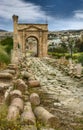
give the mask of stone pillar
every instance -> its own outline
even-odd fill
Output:
[[[14,15],[12,16],[13,20],[13,26],[14,30],[13,39],[13,45],[14,51],[16,49],[18,44],[17,35],[17,28],[18,20],[18,16]]]
[[[22,48],[22,52],[25,52],[25,31],[23,29],[23,37]]]
[[[47,35],[48,37],[47,32],[43,32],[43,43],[42,41],[43,46],[42,51],[43,49],[42,56],[45,57],[47,56],[47,37],[48,39]]]
[[[49,55],[48,54],[48,42],[47,44],[48,40],[48,32],[46,32],[45,35],[45,56]]]
[[[42,31],[39,31],[39,37],[38,50],[38,57],[42,57],[42,38],[43,34],[42,36]]]
[[[38,49],[38,57],[42,57],[42,48],[41,50],[42,41],[40,40],[42,40],[40,36],[39,40]]]

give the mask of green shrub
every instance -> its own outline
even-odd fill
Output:
[[[11,53],[11,49],[13,48],[13,39],[10,37],[5,38],[4,40],[0,41],[0,64],[5,64],[3,63],[7,64],[11,62],[10,61],[11,55],[10,57]]]
[[[0,42],[0,44],[4,47],[5,51],[9,54],[11,53],[11,49],[13,48],[13,39],[10,37],[8,37],[6,38]]]
[[[78,62],[82,64],[83,66],[83,54],[81,54],[78,58]]]
[[[52,52],[48,52],[48,55],[50,55],[56,58],[61,58],[59,57],[65,56],[65,53],[60,53]]]
[[[66,59],[67,59],[71,58],[70,54],[66,53],[68,54],[65,54]]]
[[[8,64],[10,61],[10,57],[4,49],[4,48],[0,46],[0,63],[4,63]]]
[[[56,53],[56,52],[48,52],[48,55],[50,55],[56,57],[56,58],[60,58],[60,57],[65,56],[66,57],[66,59],[69,59],[71,57],[69,53]],[[73,60],[78,60],[79,62],[82,61],[83,58],[81,58],[83,56],[83,52],[80,53],[75,53],[72,55],[72,58]],[[81,63],[82,63],[82,62]]]

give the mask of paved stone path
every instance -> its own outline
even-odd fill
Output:
[[[82,113],[83,111],[83,88],[78,86],[79,82],[73,79],[68,76],[66,76],[60,71],[55,67],[52,66],[48,64],[50,60],[53,60],[48,58],[47,59],[45,58],[41,59],[37,58],[27,58],[27,63],[31,64],[30,65],[30,68],[35,76],[36,79],[40,81],[41,85],[42,91],[46,93],[54,99],[53,105],[56,107],[57,106],[64,107],[69,109],[69,108],[74,112],[78,113]]]

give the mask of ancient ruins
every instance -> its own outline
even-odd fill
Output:
[[[34,52],[35,50],[35,55],[38,57],[43,57],[47,56],[47,42],[48,36],[47,38],[48,34],[48,24],[31,24],[23,23],[25,24],[19,23],[18,22],[18,17],[19,16],[13,15],[13,19],[14,31],[14,48],[13,46],[14,50],[15,50],[19,48],[20,48],[21,51],[25,53],[27,51],[32,51]],[[32,42],[31,40],[32,38]]]
[[[45,57],[47,56],[47,33],[48,33],[46,24],[41,25],[37,24],[18,24],[18,16],[13,15],[14,25],[14,49],[12,55],[13,53],[12,63],[8,65],[5,69],[0,71],[0,108],[4,103],[7,107],[7,111],[6,118],[5,116],[7,122],[16,121],[16,123],[19,119],[19,130],[72,130],[83,129],[83,72],[83,68],[81,64],[77,64],[72,61],[73,60],[68,60],[63,57],[60,59],[54,59],[49,57]],[[30,56],[26,55],[26,51],[32,51],[32,53],[34,49],[37,54],[37,57]],[[33,41],[34,45],[31,45],[31,40]],[[0,130],[4,130],[2,125],[2,127]],[[24,55],[20,55],[22,52]],[[10,128],[8,127],[8,129],[12,129]],[[29,38],[34,37],[31,39]]]

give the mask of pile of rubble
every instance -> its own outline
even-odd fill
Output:
[[[83,71],[83,68],[81,64],[82,63],[75,63],[72,59],[66,60],[68,59],[64,59],[66,58],[64,57],[61,58],[56,61],[56,66],[68,75],[74,78],[81,78],[83,76],[83,72],[82,74]]]
[[[7,120],[10,121],[16,121],[19,117],[22,124],[22,129],[29,130],[37,130],[37,121],[43,122],[42,123],[41,127],[40,125],[40,130],[54,130],[54,128],[58,128],[60,125],[60,123],[56,117],[45,109],[45,108],[41,106],[41,101],[39,95],[36,93],[35,92],[31,93],[27,90],[30,88],[33,88],[40,87],[40,82],[35,79],[34,80],[32,76],[33,74],[27,71],[24,71],[21,67],[22,71],[16,65],[12,64],[8,66],[8,69],[4,70],[1,72],[0,73],[0,91],[1,95],[0,95],[0,99],[3,99],[3,101],[1,103],[5,102],[9,107],[8,110]],[[2,98],[1,97],[2,95],[4,97]],[[21,76],[19,79],[19,75]],[[44,127],[43,125],[44,123]]]

